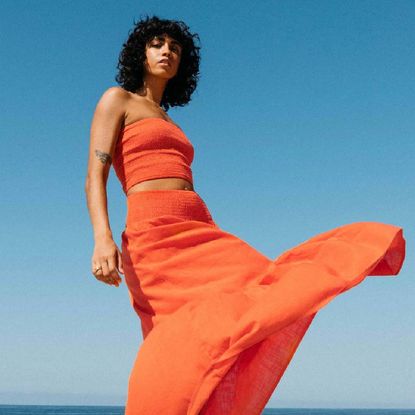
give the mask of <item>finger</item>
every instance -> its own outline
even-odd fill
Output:
[[[108,258],[108,267],[109,271],[110,281],[112,284],[117,284],[119,279],[116,269],[114,257],[110,257],[112,258]]]
[[[100,264],[99,263],[94,261],[91,265],[91,271],[94,276],[95,276],[96,272],[97,273],[96,269],[100,267]]]
[[[124,274],[123,264],[122,263],[122,256],[121,252],[117,251],[117,255],[118,261],[117,263],[118,267],[118,271],[122,274]]]
[[[111,280],[108,264],[106,260],[104,261],[103,261],[101,265],[102,265],[102,270],[101,281],[107,283]]]
[[[102,281],[104,277],[103,276],[102,269],[99,270],[94,273],[95,278],[99,281]]]
[[[95,263],[92,268],[92,271],[91,271],[93,275],[94,275],[97,279],[99,275],[102,274],[102,269],[100,265],[101,264]],[[98,270],[96,269],[99,268]]]
[[[108,259],[108,264],[110,276],[115,279],[119,278],[118,277],[117,270],[116,271],[116,266],[115,255],[109,258]]]

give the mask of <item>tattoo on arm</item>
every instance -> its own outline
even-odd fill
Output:
[[[105,164],[108,162],[111,163],[112,160],[110,155],[109,154],[96,149],[95,151],[95,155],[99,158],[102,163]]]

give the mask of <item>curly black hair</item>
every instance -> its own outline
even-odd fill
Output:
[[[119,58],[117,68],[119,71],[115,78],[122,88],[131,92],[135,92],[143,86],[144,64],[146,57],[145,51],[147,43],[155,37],[163,34],[167,34],[179,42],[182,47],[181,61],[176,76],[170,79],[166,86],[160,105],[167,111],[169,107],[178,106],[183,106],[189,102],[192,94],[196,88],[199,77],[200,55],[200,46],[196,45],[194,39],[200,40],[198,34],[191,34],[187,25],[182,21],[162,19],[156,16],[150,17],[147,15],[138,22],[134,21],[135,26],[129,33],[128,39],[123,45]]]

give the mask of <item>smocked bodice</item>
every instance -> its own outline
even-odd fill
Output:
[[[113,168],[126,194],[130,187],[140,182],[152,179],[174,177],[186,179],[193,184],[191,165],[194,157],[194,149],[190,141],[180,127],[162,118],[151,117],[139,120],[121,129],[117,141],[113,157]]]

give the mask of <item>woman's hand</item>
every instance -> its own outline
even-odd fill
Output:
[[[92,274],[99,280],[110,285],[114,285],[118,287],[122,280],[118,273],[124,274],[124,272],[122,264],[121,253],[117,246],[111,237],[107,237],[96,241],[92,259]]]

